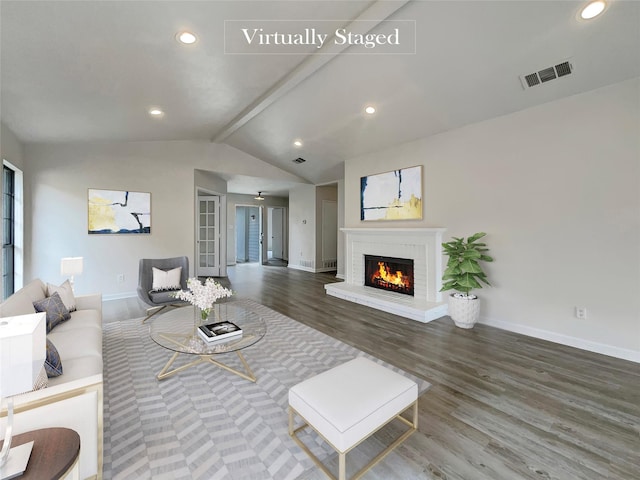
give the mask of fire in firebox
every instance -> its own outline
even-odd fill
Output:
[[[410,295],[414,295],[413,286],[413,260],[388,257],[384,257],[365,255],[365,285],[381,289]]]

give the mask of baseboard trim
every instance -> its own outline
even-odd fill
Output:
[[[518,324],[491,319],[487,317],[481,317],[479,323],[490,326],[536,338],[549,341],[563,345],[578,348],[584,350],[609,356],[638,363],[640,363],[640,351],[631,350],[591,341],[554,332]]]
[[[335,267],[325,267],[321,268],[318,268],[313,271],[316,273],[321,273],[332,272],[336,271]]]
[[[335,268],[328,267],[322,268],[317,268],[305,267],[297,265],[288,264],[287,267],[293,269],[304,271],[312,273],[322,273],[336,271]]]
[[[288,263],[287,268],[304,271],[308,272],[315,273],[315,271],[313,268],[309,267],[305,267],[297,265],[289,264]]]
[[[138,297],[137,296],[137,292],[121,292],[123,293],[107,294],[103,294],[103,301],[115,300]]]

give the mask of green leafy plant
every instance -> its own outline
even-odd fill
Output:
[[[487,234],[483,232],[479,232],[465,239],[455,237],[450,241],[442,244],[445,253],[449,258],[445,271],[442,278],[444,284],[440,291],[453,290],[463,292],[466,296],[473,288],[482,288],[481,282],[490,286],[485,274],[479,262],[492,262],[493,258],[485,253],[489,250],[484,243],[477,241]]]

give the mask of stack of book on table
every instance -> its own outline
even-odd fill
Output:
[[[238,339],[242,337],[242,329],[233,323],[226,321],[198,326],[198,333],[203,340],[208,343],[214,343]]]

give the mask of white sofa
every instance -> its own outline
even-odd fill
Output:
[[[103,453],[103,383],[102,336],[102,294],[75,296],[76,310],[71,313],[71,318],[55,327],[47,336],[58,350],[62,363],[63,374],[49,379],[47,388],[14,396],[14,434],[47,427],[64,427],[74,429],[81,437],[81,447],[79,465],[80,478],[102,479]],[[0,318],[36,313],[32,303],[47,297],[47,286],[37,278],[12,295],[0,305]],[[3,432],[6,419],[6,407],[0,414],[0,423]]]

